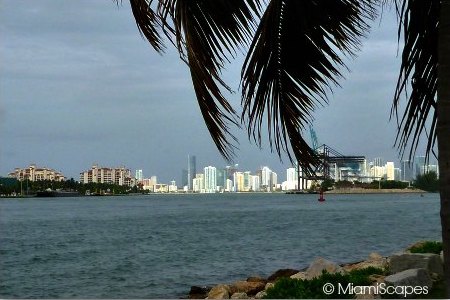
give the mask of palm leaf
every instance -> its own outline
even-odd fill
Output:
[[[391,118],[395,115],[398,126],[398,131],[396,143],[403,157],[409,145],[409,158],[414,157],[421,136],[425,134],[427,137],[426,162],[436,142],[436,123],[437,119],[436,108],[436,101],[438,78],[437,74],[438,60],[438,31],[440,7],[440,1],[414,0],[404,0],[402,4],[396,3],[397,10],[400,17],[400,22],[398,35],[400,40],[402,35],[406,43],[402,53],[402,63],[391,112]],[[407,104],[403,115],[399,118],[398,111],[402,94],[407,94]],[[411,81],[411,91],[408,95],[407,88]],[[434,112],[430,121],[429,117],[431,112]]]
[[[178,49],[180,56],[188,65],[190,70],[194,88],[199,105],[201,111],[208,129],[217,147],[225,158],[232,159],[234,146],[229,140],[229,136],[236,142],[236,138],[229,132],[229,124],[233,124],[238,126],[236,113],[223,94],[223,90],[232,92],[231,88],[221,79],[221,72],[226,64],[234,57],[238,48],[251,40],[251,34],[256,22],[254,18],[258,15],[261,8],[259,0],[248,1],[242,0],[159,0],[156,11],[161,23],[162,31]]]
[[[130,0],[131,9],[135,19],[137,25],[141,35],[145,37],[156,51],[160,53],[163,51],[164,47],[161,37],[158,31],[158,27],[161,27],[161,23],[158,16],[156,15],[151,6],[153,0]]]
[[[306,173],[311,174],[320,161],[304,139],[301,132],[312,119],[312,113],[316,105],[327,103],[327,93],[330,89],[330,85],[338,85],[337,80],[342,77],[339,67],[346,67],[339,55],[353,55],[360,45],[359,39],[368,28],[366,20],[375,16],[373,1],[343,0],[313,1],[284,0],[271,0],[261,20],[242,70],[243,118],[249,125],[248,134],[261,146],[262,125],[266,119],[269,135],[269,141],[271,149],[275,148],[279,156],[285,151],[292,162],[294,157]]]

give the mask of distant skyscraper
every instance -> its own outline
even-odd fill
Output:
[[[394,180],[399,181],[401,180],[401,170],[400,168],[396,168],[394,169],[394,173],[395,175]]]
[[[251,190],[256,192],[259,191],[260,191],[260,177],[256,175],[255,176],[251,176]]]
[[[188,186],[188,170],[186,169],[182,169],[181,178],[181,185],[182,187],[187,186]]]
[[[293,182],[297,183],[298,176],[296,168],[292,167],[293,168],[288,168],[286,171],[287,177],[286,177],[288,182]]]
[[[234,190],[234,191],[239,192],[245,191],[244,190],[244,173],[240,172],[234,172],[233,176]]]
[[[387,162],[385,166],[386,178],[388,180],[395,180],[395,167],[393,162]]]
[[[141,169],[137,170],[135,172],[135,177],[137,181],[142,181],[143,179],[143,170]]]
[[[205,188],[205,192],[210,193],[215,193],[216,191],[217,184],[216,181],[216,168],[211,166],[209,166],[204,168],[204,178]]]
[[[234,173],[238,171],[238,164],[233,165],[235,166],[228,166],[226,167],[228,179],[233,180],[235,179],[233,179],[234,177]]]
[[[297,189],[298,182],[298,178],[297,169],[293,167],[292,168],[288,168],[286,171],[286,178],[287,176],[286,185],[286,189],[289,190],[293,190]]]
[[[428,172],[427,167],[425,164],[425,156],[416,156],[415,159],[415,168],[414,173],[417,178],[418,175],[422,175]]]
[[[277,184],[277,173],[273,172],[271,172],[270,181],[270,191],[272,191],[276,188]]]
[[[217,186],[221,187],[225,189],[226,187],[227,173],[227,169],[218,169],[217,172],[217,176],[216,180]]]
[[[251,188],[251,172],[249,171],[247,171],[243,173],[244,177],[243,180],[244,178],[243,187],[244,191],[249,191]]]
[[[191,190],[192,190],[193,186],[193,179],[195,178],[196,174],[196,156],[192,155],[188,155],[188,178],[187,176],[188,182],[188,189]]]
[[[261,182],[260,180],[261,186],[262,186],[270,189],[271,183],[271,172],[273,172],[269,169],[271,168],[265,167],[264,166],[261,170]]]
[[[196,174],[196,176],[193,180],[193,187],[192,191],[195,192],[203,193],[205,190],[204,185],[205,181],[204,178],[204,174]]]
[[[383,167],[385,166],[384,162],[382,158],[378,157],[379,158],[374,158],[373,165],[373,166],[378,167]]]
[[[408,182],[413,180],[414,178],[413,167],[412,163],[408,160],[403,160],[401,163],[401,181]]]

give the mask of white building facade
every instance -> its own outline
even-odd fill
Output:
[[[217,172],[216,167],[210,166],[204,168],[204,188],[206,193],[215,193],[217,188],[217,184],[216,180]]]

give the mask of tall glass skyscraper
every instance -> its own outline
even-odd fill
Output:
[[[418,175],[422,175],[428,172],[426,164],[426,161],[425,156],[416,156],[415,159],[415,168],[414,173],[417,178]]]
[[[413,180],[414,178],[413,166],[411,162],[408,160],[403,160],[401,163],[401,181],[408,182]]]
[[[226,181],[228,178],[227,173],[227,169],[217,169],[216,184],[221,187],[224,188],[226,187]]]
[[[187,169],[182,169],[181,178],[181,186],[183,187],[188,186],[188,173]]]
[[[196,174],[196,156],[194,155],[188,155],[188,166],[187,173],[188,185],[188,189],[191,190],[193,189],[193,179],[195,178]]]

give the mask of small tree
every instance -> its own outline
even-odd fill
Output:
[[[424,174],[418,175],[414,183],[414,186],[419,189],[430,192],[439,192],[439,180],[436,172],[432,171],[431,171]]]

